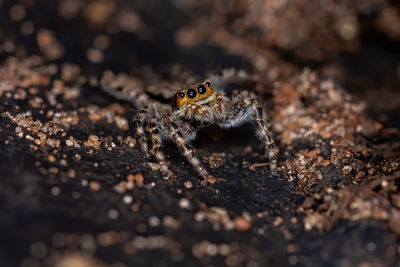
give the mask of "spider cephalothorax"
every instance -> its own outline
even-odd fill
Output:
[[[187,120],[194,120],[198,123],[208,123],[215,122],[223,117],[223,113],[224,103],[227,100],[221,92],[214,92],[210,82],[205,82],[203,83],[198,83],[188,87],[185,89],[177,92],[174,97],[174,103],[176,108],[172,115],[177,118],[183,118]]]
[[[213,90],[210,82],[205,82],[207,83],[202,83],[196,84],[181,91],[179,91],[174,95],[175,101],[175,105],[179,108],[180,108],[190,103],[194,103],[198,102],[199,104],[202,102],[207,103],[211,102],[210,101],[209,97],[213,95]]]
[[[209,125],[215,124],[223,128],[229,128],[241,125],[245,122],[252,121],[255,125],[258,137],[263,144],[270,161],[271,170],[275,175],[277,166],[274,148],[274,143],[271,135],[269,123],[259,103],[253,94],[246,91],[238,92],[236,90],[231,98],[226,97],[223,91],[214,90],[210,82],[206,82],[198,83],[178,91],[174,96],[174,108],[172,113],[167,113],[160,116],[154,106],[147,105],[136,117],[137,134],[142,151],[147,155],[150,152],[157,160],[164,175],[171,177],[172,173],[166,164],[164,156],[160,149],[161,144],[164,139],[169,139],[174,141],[178,147],[200,175],[209,182],[214,182],[215,180],[206,170],[194,154],[189,142],[195,139],[198,129]],[[148,120],[147,124],[151,139],[152,147],[149,151],[143,125],[147,118]]]

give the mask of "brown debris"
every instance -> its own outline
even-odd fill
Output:
[[[58,59],[62,57],[64,53],[64,47],[60,44],[52,31],[43,29],[38,32],[37,39],[38,44],[43,53],[49,58],[55,60],[53,59]]]
[[[88,138],[88,140],[84,142],[84,146],[89,147],[99,148],[101,144],[100,140],[99,142],[99,137],[95,135],[90,135]]]
[[[222,166],[225,162],[225,153],[211,153],[211,154],[208,159],[208,163],[211,169],[216,169]]]
[[[97,191],[101,189],[101,184],[99,182],[95,181],[91,181],[89,184],[90,189],[93,191]]]
[[[71,253],[73,252],[67,252],[69,253],[64,253],[61,257],[57,258],[57,260],[54,266],[57,267],[87,267],[94,266],[103,267],[107,266],[105,263],[101,262],[97,259],[93,258],[93,257],[83,253],[77,252]]]
[[[397,188],[393,185],[393,181],[400,178],[400,172],[396,172],[391,175],[377,175],[366,182],[353,186],[348,186],[336,191],[332,190],[324,196],[324,203],[318,206],[316,210],[311,209],[309,205],[304,206],[303,214],[307,214],[304,220],[305,229],[309,230],[315,227],[321,231],[325,231],[330,230],[337,221],[341,219],[354,220],[359,220],[367,218],[373,218],[379,220],[389,220],[389,225],[394,232],[399,232],[396,228],[398,223],[397,221],[400,215],[400,210],[397,201],[397,195],[391,195],[394,201],[391,202],[381,196],[384,191],[386,194],[392,192],[397,194]],[[379,186],[383,188],[376,193],[375,189]]]
[[[237,216],[239,217],[234,218],[234,225],[236,230],[239,231],[248,231],[251,227],[251,222],[247,219],[242,216]]]

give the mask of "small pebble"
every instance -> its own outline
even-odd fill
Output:
[[[230,246],[227,244],[220,244],[218,247],[219,254],[222,256],[227,256],[230,252]]]
[[[274,226],[278,226],[282,224],[283,222],[283,218],[279,216],[277,217],[276,217],[273,223]]]
[[[160,225],[160,220],[159,218],[155,216],[151,216],[150,218],[149,216],[148,222],[151,227],[156,227]]]
[[[123,198],[123,202],[126,204],[131,204],[133,200],[132,196],[128,195],[125,195]]]
[[[179,206],[182,208],[188,209],[189,207],[190,209],[190,203],[188,199],[186,198],[181,198],[179,202]]]
[[[101,184],[99,182],[95,181],[91,181],[89,184],[89,186],[92,191],[96,191],[100,190],[101,186]]]
[[[110,209],[107,214],[108,214],[109,218],[114,220],[117,219],[118,219],[119,215],[119,214],[118,210],[114,209]]]
[[[218,253],[218,246],[216,244],[210,243],[211,244],[207,244],[206,249],[206,253],[210,256],[216,256]]]
[[[50,163],[54,163],[56,161],[56,157],[53,155],[49,155],[48,158],[48,160]]]
[[[60,188],[57,186],[55,186],[51,188],[51,194],[54,196],[58,196],[60,193]]]
[[[191,189],[193,187],[193,183],[190,181],[186,181],[185,183],[184,181],[184,185],[187,189]]]
[[[251,222],[249,220],[242,216],[239,216],[234,219],[234,226],[237,231],[248,231],[251,227]]]

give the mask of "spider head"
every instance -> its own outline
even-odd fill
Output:
[[[205,100],[210,97],[213,93],[213,91],[212,86],[210,82],[207,81],[202,83],[198,83],[188,87],[183,90],[177,92],[174,96],[174,102],[177,108],[180,108],[189,103],[194,103],[199,102]]]

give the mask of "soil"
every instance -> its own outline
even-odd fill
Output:
[[[394,25],[400,26],[400,9],[392,1],[356,1],[351,5],[344,1],[330,1],[326,8],[313,1],[298,1],[294,4],[273,0],[270,7],[262,1],[238,1],[224,7],[214,1],[134,1],[83,0],[61,1],[0,1],[0,195],[0,266],[46,266],[247,266],[398,266],[400,262],[400,125],[399,121],[400,101],[400,36]],[[165,142],[162,147],[174,177],[164,178],[155,159],[144,157],[137,140],[134,118],[144,105],[154,103],[163,113],[171,110],[171,98],[176,90],[199,80],[208,80],[229,95],[233,90],[248,89],[257,95],[270,119],[277,147],[280,174],[272,176],[268,160],[249,123],[234,129],[224,130],[214,127],[202,129],[193,145],[196,155],[217,181],[211,185],[201,179],[173,142]],[[291,30],[298,19],[298,33]],[[296,9],[315,16],[302,16]]]

